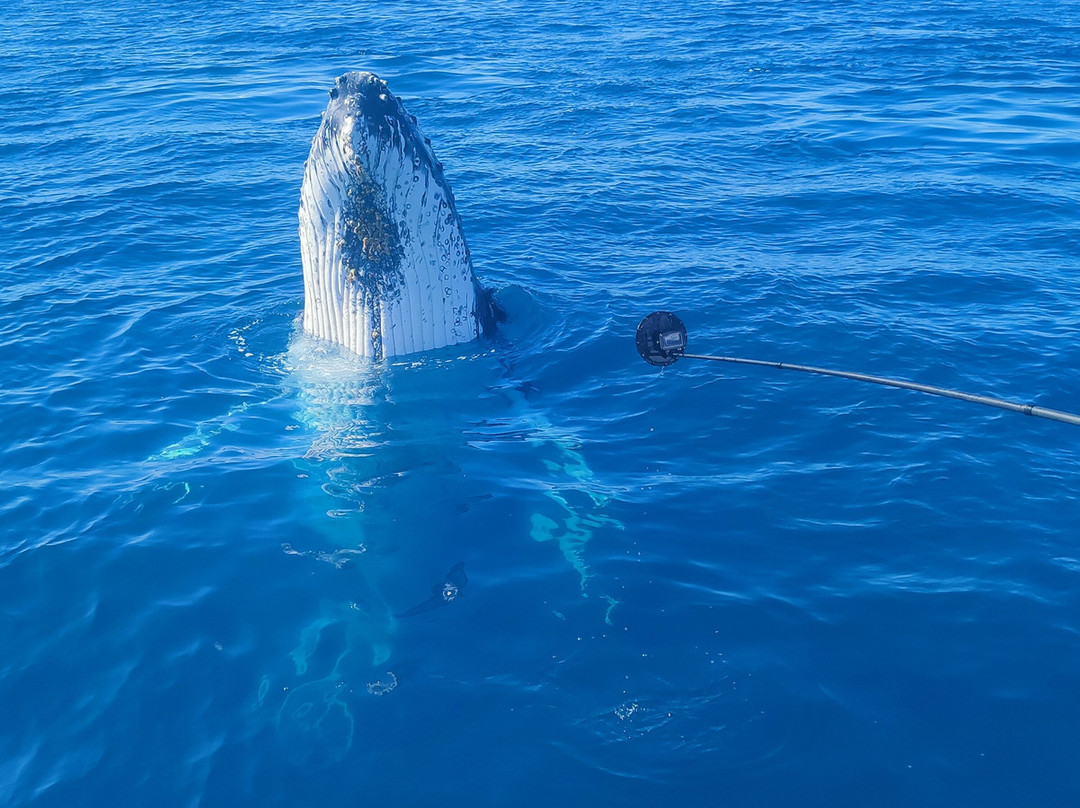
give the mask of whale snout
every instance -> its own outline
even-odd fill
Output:
[[[336,79],[334,85],[329,92],[331,100],[348,99],[356,109],[366,114],[379,115],[396,114],[399,103],[389,90],[387,83],[372,72],[355,71],[344,74]]]

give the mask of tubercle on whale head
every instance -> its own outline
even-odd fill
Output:
[[[371,73],[353,72],[337,78],[306,164],[299,213],[305,292],[304,327],[309,333],[338,343],[363,356],[379,359],[466,342],[491,332],[497,318],[490,298],[478,285],[452,192],[428,139],[383,80]]]

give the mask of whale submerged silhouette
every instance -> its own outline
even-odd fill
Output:
[[[305,291],[303,326],[308,333],[341,345],[362,356],[382,359],[471,341],[491,329],[494,319],[491,301],[476,279],[452,193],[428,140],[383,80],[369,72],[349,72],[337,79],[306,162],[299,209],[299,227]]]

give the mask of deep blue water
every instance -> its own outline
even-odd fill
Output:
[[[1080,409],[1080,6],[1075,2],[682,2],[218,3],[12,1],[0,24],[0,801],[7,806],[478,805],[1014,806],[1076,804],[1080,798],[1080,454],[1076,427],[850,381],[685,360],[660,374],[635,354],[633,328],[650,309],[679,312],[695,351],[847,368],[1069,410]],[[296,211],[304,161],[332,80],[349,68],[379,72],[416,116],[447,170],[480,278],[502,292],[510,319],[497,339],[372,368],[304,338]],[[424,601],[458,560],[470,579],[455,602],[408,618],[391,617]]]

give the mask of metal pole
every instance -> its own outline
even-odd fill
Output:
[[[775,368],[850,379],[947,397],[1080,426],[1080,415],[1069,413],[1028,404],[1020,404],[1000,399],[966,393],[959,391],[906,381],[852,372],[787,363],[721,356],[713,356],[682,353],[681,356],[687,358]]]

